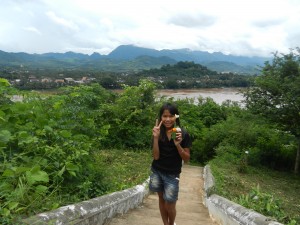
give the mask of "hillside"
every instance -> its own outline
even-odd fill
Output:
[[[219,72],[231,72],[243,74],[256,74],[260,72],[256,69],[269,59],[266,58],[226,55],[222,53],[212,53],[200,51],[192,51],[188,49],[164,50],[158,50],[138,47],[131,45],[121,45],[107,55],[102,55],[96,52],[90,55],[72,52],[60,53],[29,54],[24,52],[16,53],[5,52],[0,50],[0,66],[17,67],[21,66],[31,68],[47,68],[51,69],[55,68],[66,69],[85,69],[116,72],[137,71],[154,68],[159,68],[163,65],[169,64],[172,65],[180,61],[186,61],[198,63],[207,67],[212,70]]]
[[[178,62],[177,64],[173,65],[167,65],[163,66],[159,69],[152,69],[143,71],[138,74],[139,75],[143,75],[147,77],[151,76],[152,77],[159,77],[164,78],[162,77],[170,78],[174,77],[183,78],[189,78],[214,77],[222,75],[217,72],[211,70],[206,67],[199,64],[195,64],[194,62]]]
[[[140,78],[149,78],[158,83],[164,88],[172,89],[185,88],[196,88],[219,87],[246,87],[250,85],[251,80],[252,76],[245,76],[233,73],[220,73],[209,69],[201,64],[197,64],[193,62],[183,62],[181,61],[173,65],[165,65],[158,69],[157,68],[148,70],[144,70],[140,72],[135,74],[135,77]]]

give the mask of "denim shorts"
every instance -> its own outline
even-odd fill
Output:
[[[179,175],[171,174],[164,173],[154,169],[155,168],[151,168],[152,172],[150,176],[150,180],[149,187],[150,191],[157,192],[161,192],[163,193],[163,197],[166,202],[171,202],[169,203],[176,202],[178,199],[179,185]]]

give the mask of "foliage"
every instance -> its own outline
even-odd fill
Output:
[[[163,102],[171,101],[179,106],[181,125],[187,129],[191,136],[193,141],[191,152],[191,163],[205,163],[215,157],[223,157],[234,166],[244,162],[245,151],[249,151],[246,164],[240,164],[239,170],[246,175],[251,172],[251,166],[259,166],[263,165],[273,168],[290,171],[295,152],[295,138],[292,134],[282,131],[259,116],[254,116],[246,109],[242,109],[234,103],[228,102],[221,105],[216,104],[212,99],[198,99],[197,105],[193,99],[176,100],[167,97],[157,98],[155,92],[157,85],[153,82],[142,78],[137,86],[123,86],[123,90],[119,93],[109,91],[96,83],[85,85],[65,87],[59,90],[58,94],[52,95],[40,95],[34,92],[23,92],[23,102],[11,102],[9,94],[17,91],[8,85],[7,81],[0,82],[1,98],[5,100],[0,106],[0,194],[0,213],[3,217],[2,223],[21,217],[56,208],[60,206],[91,198],[128,187],[146,179],[151,159],[150,149],[151,143],[151,131],[158,115],[158,111]],[[139,164],[134,160],[140,155]]]
[[[124,86],[124,91],[121,93],[113,104],[106,105],[102,110],[103,116],[108,127],[108,138],[101,140],[104,146],[127,148],[131,148],[135,147],[142,148],[149,147],[151,142],[151,132],[155,119],[156,111],[154,110],[156,105],[154,97],[155,84],[146,80],[141,80],[139,86]]]
[[[151,153],[150,149],[146,150],[146,149],[125,150],[119,149],[110,149],[108,150],[99,150],[94,153],[95,163],[99,169],[98,173],[103,174],[102,184],[108,187],[107,191],[112,192],[123,190],[134,186],[135,185],[143,183],[149,176],[150,171],[149,168],[152,160]]]
[[[300,115],[299,111],[300,105],[300,51],[298,47],[296,50],[291,50],[290,54],[283,54],[279,57],[277,53],[274,54],[274,58],[271,63],[267,62],[262,71],[262,75],[256,78],[254,87],[248,90],[245,94],[246,100],[246,107],[255,113],[263,115],[269,120],[280,125],[281,127],[297,137],[299,142],[295,165],[295,172],[298,172],[300,164]]]
[[[197,106],[192,100],[182,100],[177,102],[180,108],[181,113],[183,113],[183,116],[181,116],[182,121],[186,126],[187,129],[192,136],[193,144],[191,155],[192,162],[204,163],[209,160],[212,156],[211,152],[208,152],[203,144],[204,142],[205,134],[209,127],[217,123],[226,119],[225,111],[224,111],[223,107],[217,104],[210,98],[205,99],[199,98]]]
[[[217,123],[226,119],[227,117],[225,109],[221,106],[214,102],[213,99],[209,98],[203,99],[204,98],[199,98],[198,109],[199,107],[199,116],[206,128],[207,127],[208,128]]]
[[[143,71],[138,73],[137,76],[144,77],[151,77],[160,82],[163,88],[173,89],[184,88],[193,88],[232,87],[246,87],[250,85],[250,78],[246,76],[230,73],[219,73],[215,71],[210,70],[206,67],[202,65],[192,62],[184,61],[186,62],[181,61],[173,65],[167,64],[158,69],[158,68]]]
[[[249,193],[244,195],[240,195],[237,199],[234,199],[234,201],[241,205],[242,205],[247,208],[250,208],[256,211],[258,211],[264,215],[269,217],[278,218],[279,221],[283,221],[285,218],[285,214],[282,209],[280,200],[275,198],[272,194],[260,192],[259,184],[256,188],[252,188],[252,189]]]
[[[218,73],[214,71],[207,69],[206,67],[199,64],[195,64],[194,62],[190,62],[186,61],[186,62],[181,61],[174,65],[170,65],[168,64],[163,66],[159,69],[151,69],[148,71],[143,71],[143,74],[148,74],[156,77],[158,76],[165,77],[169,75],[175,76],[188,77],[199,77],[204,76],[217,75]]]
[[[298,124],[300,120],[299,108],[300,104],[300,88],[299,90],[300,82],[300,49],[296,52],[292,52],[281,57],[275,54],[272,63],[267,62],[262,71],[262,75],[257,77],[255,81],[255,87],[252,88],[245,93],[246,101],[246,105],[252,112],[264,114],[269,119],[282,125],[289,131],[296,136],[300,136],[300,128]]]
[[[97,68],[89,67],[87,68],[79,66],[75,68],[53,67],[48,68],[46,65],[43,70],[30,67],[16,67],[6,68],[0,71],[0,77],[9,79],[14,87],[23,90],[35,90],[56,89],[63,86],[79,86],[83,81],[87,84],[94,83],[98,83],[103,87],[109,89],[121,89],[123,84],[130,86],[138,86],[141,79],[151,79],[156,83],[158,88],[170,88],[174,89],[183,88],[200,88],[223,87],[247,87],[251,84],[252,76],[247,76],[234,73],[219,73],[209,69],[202,65],[191,62],[185,62],[181,61],[171,66],[169,62],[164,63],[158,60],[158,65],[150,69],[151,65],[138,67],[132,62],[133,69],[123,67],[118,65],[113,72],[106,70],[106,66],[110,67],[111,60],[106,59],[104,64],[93,63],[93,67],[95,64]],[[144,66],[145,62],[145,57],[141,57],[135,60],[142,60]],[[72,78],[74,81],[67,81],[67,78]],[[79,63],[77,58],[75,61]]]
[[[247,208],[252,209],[266,216],[274,218],[280,222],[285,224],[294,225],[300,223],[300,210],[298,202],[299,196],[300,179],[298,177],[286,172],[278,172],[262,167],[247,165],[247,173],[239,173],[239,164],[235,161],[231,161],[227,154],[226,155],[218,156],[209,162],[215,181],[215,192],[218,194]]]
[[[8,96],[12,90],[8,88],[10,85],[10,84],[6,79],[0,78],[0,105],[2,105],[7,104],[11,102],[9,98],[8,97]]]
[[[106,90],[96,83],[86,86],[64,87],[57,95],[41,96],[34,93],[25,94],[22,102],[6,102],[0,106],[0,154],[1,163],[0,168],[1,175],[0,179],[1,207],[0,214],[9,220],[43,211],[53,209],[63,205],[95,197],[124,187],[125,177],[119,185],[117,180],[113,185],[105,177],[112,177],[105,169],[110,166],[97,157],[91,157],[91,155],[97,155],[98,149],[106,147],[117,148],[134,148],[145,147],[149,148],[151,139],[151,130],[155,120],[156,106],[154,96],[155,84],[142,79],[138,87],[125,87],[123,93],[117,94]],[[140,181],[147,176],[143,175],[130,180],[127,185],[131,185],[136,181]],[[10,88],[5,80],[3,87],[4,92]],[[3,95],[3,99],[10,98]],[[146,165],[147,171],[150,166]],[[132,162],[130,166],[136,165]],[[130,159],[134,159],[131,154]],[[121,164],[116,167],[121,168]],[[124,172],[123,168],[120,172]]]
[[[45,210],[56,206],[59,202],[51,202],[50,200],[54,194],[65,192],[62,189],[69,189],[64,194],[68,199],[80,189],[78,185],[86,179],[86,174],[92,171],[89,167],[91,160],[88,156],[91,150],[90,138],[83,134],[79,134],[66,129],[61,129],[55,118],[59,116],[61,112],[57,111],[52,105],[46,105],[41,99],[37,100],[28,100],[22,102],[18,102],[9,106],[2,106],[1,111],[3,115],[3,119],[1,122],[1,159],[2,163],[0,168],[1,174],[1,182],[0,191],[3,204],[1,214],[7,217],[14,214],[34,213],[37,210]]]
[[[214,125],[204,133],[203,138],[202,149],[203,155],[207,155],[207,158],[210,159],[214,156],[226,156],[237,162],[242,162],[245,152],[248,152],[247,163],[253,166],[258,166],[263,165],[273,169],[292,171],[292,164],[296,150],[297,143],[295,137],[288,133],[279,130],[275,127],[269,124],[263,118],[249,114],[245,111],[242,116],[229,115],[227,119]]]

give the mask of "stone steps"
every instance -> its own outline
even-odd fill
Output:
[[[177,225],[217,225],[210,217],[207,208],[203,204],[203,168],[194,166],[184,165],[182,171],[180,179],[180,186],[179,199],[177,203],[177,215],[175,221]],[[154,193],[145,198],[143,204],[137,208],[131,210],[127,213],[123,215],[117,216],[110,221],[105,225],[158,225],[163,224],[161,218],[158,206],[158,196]]]

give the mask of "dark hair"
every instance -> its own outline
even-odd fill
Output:
[[[159,114],[159,123],[161,120],[161,118],[165,110],[167,110],[171,113],[169,114],[176,115],[174,114],[179,115],[179,112],[177,106],[173,103],[172,103],[166,102],[168,103],[164,103],[160,109]],[[166,131],[164,126],[161,126],[160,133],[160,138],[163,140],[165,140],[166,136]],[[178,118],[176,118],[176,125],[180,127],[180,119]]]

